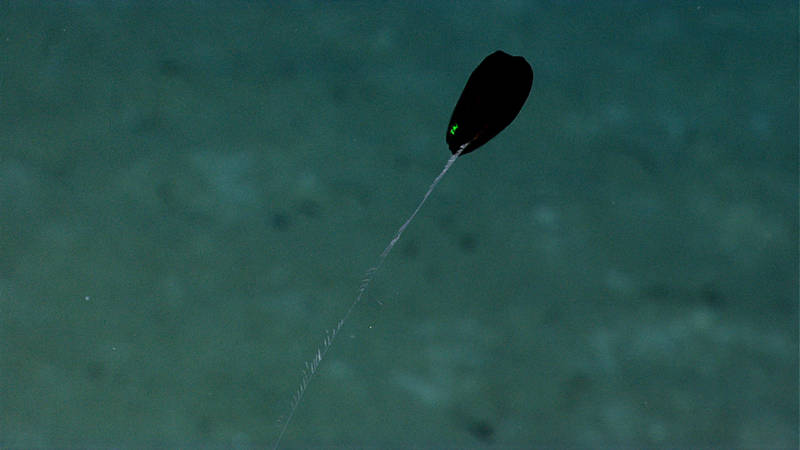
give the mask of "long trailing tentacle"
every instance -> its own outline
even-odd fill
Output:
[[[322,344],[318,347],[313,357],[305,363],[301,381],[293,396],[288,413],[282,423],[279,434],[272,448],[277,449],[303,398],[309,384],[316,374],[321,363],[332,346],[340,331],[347,321],[352,312],[361,301],[377,271],[379,270],[406,229],[414,219],[433,191],[458,157],[462,154],[472,141],[462,145],[449,159],[440,173],[433,181],[413,212],[397,231],[392,239],[380,255],[376,264],[367,270],[361,282],[357,296],[341,319],[337,323],[335,327],[326,331]]]

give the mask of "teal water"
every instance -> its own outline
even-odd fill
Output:
[[[444,141],[448,117],[471,70],[497,48],[526,58],[534,68],[533,92],[516,121],[484,148],[458,159],[389,258],[321,366],[284,437],[283,448],[409,448],[649,447],[794,448],[798,447],[798,14],[796,3],[656,2],[402,2],[155,3],[151,2],[0,2],[0,393],[0,448],[264,447],[274,442],[306,363],[355,298],[362,278],[450,156]]]

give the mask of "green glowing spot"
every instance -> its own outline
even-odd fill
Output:
[[[458,127],[458,124],[454,124],[451,128],[450,130],[450,134],[453,135],[455,135],[455,133]]]

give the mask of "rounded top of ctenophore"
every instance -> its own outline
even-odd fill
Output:
[[[515,119],[525,102],[531,90],[533,78],[533,69],[522,56],[513,56],[498,50],[485,58],[471,74],[453,111],[447,130],[446,141],[453,155],[466,144],[461,155],[474,151],[499,133]]]

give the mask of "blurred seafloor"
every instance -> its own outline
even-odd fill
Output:
[[[384,266],[320,369],[285,436],[284,447],[513,447],[684,446],[797,448],[798,442],[798,31],[796,2],[672,2],[665,4],[629,2],[381,2],[174,3],[76,2],[0,2],[0,397],[0,444],[3,448],[188,446],[259,447],[274,441],[305,364],[354,298],[362,278],[449,156],[443,139],[447,120],[468,74],[496,48],[527,57],[536,71],[532,95],[515,123],[484,148],[457,161]]]

